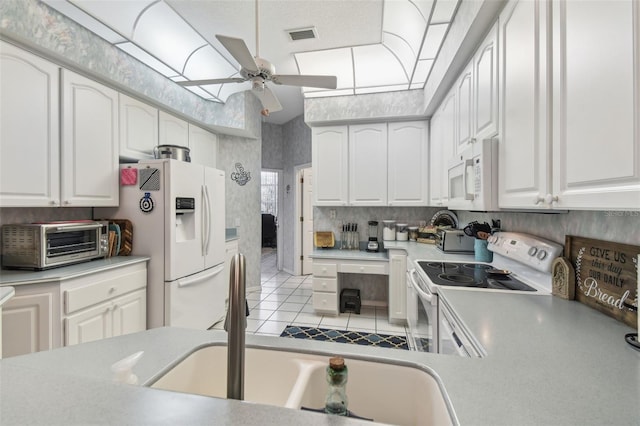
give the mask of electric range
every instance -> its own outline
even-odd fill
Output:
[[[465,356],[483,356],[483,350],[455,319],[456,315],[439,301],[438,290],[444,287],[464,291],[506,292],[519,294],[540,295],[550,295],[552,286],[551,267],[554,259],[562,253],[563,247],[558,244],[532,235],[508,232],[497,232],[488,239],[488,249],[494,253],[492,263],[461,261],[448,261],[425,259],[415,261],[416,268],[407,273],[407,319],[411,344],[414,349],[432,352],[457,354]]]

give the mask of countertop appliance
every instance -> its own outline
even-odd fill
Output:
[[[42,270],[90,260],[107,256],[108,250],[108,221],[79,220],[41,223],[2,225],[2,247],[3,251],[2,264],[4,268],[15,269]]]
[[[449,197],[448,208],[455,209],[477,211],[495,210],[498,206],[497,202],[498,184],[497,172],[498,168],[498,140],[493,138],[480,140],[472,144],[453,159],[448,166]]]
[[[111,217],[126,218],[131,221],[136,234],[132,254],[150,256],[148,267],[147,312],[148,327],[175,326],[188,328],[207,329],[224,318],[226,299],[228,291],[228,276],[223,273],[225,258],[225,188],[223,171],[192,163],[170,159],[156,159],[121,165],[120,207],[114,209],[104,208],[98,209],[97,215]]]
[[[444,252],[457,253],[474,253],[474,239],[465,234],[463,230],[455,229],[439,229],[436,233],[435,239],[437,248]]]
[[[366,251],[369,252],[379,252],[378,229],[379,222],[377,221],[368,221],[368,241]]]
[[[483,350],[456,320],[456,315],[439,299],[438,292],[441,287],[454,288],[461,291],[480,291],[507,292],[534,295],[551,295],[551,267],[553,260],[562,254],[563,246],[553,242],[528,234],[508,232],[498,232],[489,237],[488,247],[494,254],[492,263],[468,261],[416,260],[414,269],[407,273],[407,304],[410,345],[416,350],[468,356],[483,356]]]

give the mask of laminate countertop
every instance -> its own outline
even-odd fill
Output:
[[[41,271],[18,270],[0,269],[0,286],[4,286],[9,285],[14,286],[43,283],[48,282],[58,282],[111,269],[117,268],[128,265],[148,261],[150,258],[146,256],[116,256],[114,257],[94,260],[61,267],[54,268]]]
[[[468,358],[391,349],[265,336],[247,335],[247,346],[272,348],[335,355],[376,361],[399,363],[422,369],[433,375],[443,391],[457,423],[469,425],[638,425],[640,415],[640,353],[625,343],[624,335],[635,330],[580,303],[545,295],[514,294],[453,289],[442,289],[441,301],[451,308],[488,355],[483,358]],[[172,328],[160,328],[152,330],[34,354],[0,360],[0,422],[4,425],[39,424],[217,424],[221,425],[366,424],[357,420],[268,406],[165,391],[146,387],[191,352],[206,345],[226,343],[226,333],[219,331],[202,331]],[[145,354],[134,370],[142,385],[124,385],[112,382],[110,365],[141,349]],[[429,255],[416,247],[407,249],[409,259],[415,260]]]

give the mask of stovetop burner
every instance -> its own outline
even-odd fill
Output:
[[[511,276],[495,276],[487,273],[487,269],[494,269],[491,265],[479,263],[467,263],[433,262],[419,261],[418,265],[427,275],[433,284],[445,286],[452,286],[501,290],[514,290],[535,292],[537,290]]]

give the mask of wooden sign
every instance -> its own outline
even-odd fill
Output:
[[[637,280],[638,274],[638,255],[640,251],[640,246],[636,246],[593,239],[571,236],[566,236],[565,253],[569,259],[575,271],[575,299],[580,302],[616,319],[634,328],[637,328],[638,292]]]

